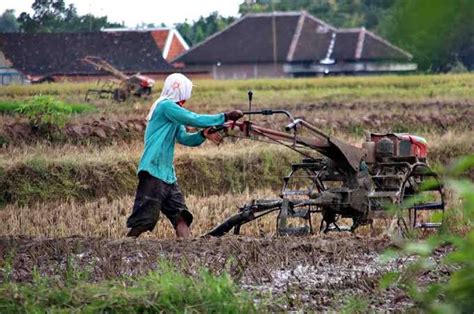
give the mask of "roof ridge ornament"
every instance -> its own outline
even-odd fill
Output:
[[[333,52],[335,44],[336,38],[336,32],[333,32],[331,38],[331,40],[329,44],[327,53],[325,58],[321,60],[320,59],[320,64],[326,65],[330,65],[335,63],[335,60],[330,58]]]
[[[355,59],[361,59],[365,41],[366,30],[365,27],[361,27],[359,32],[357,46],[356,45],[355,55]]]

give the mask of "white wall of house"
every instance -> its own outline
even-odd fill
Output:
[[[292,76],[311,75],[321,75],[344,74],[349,74],[353,75],[362,74],[370,74],[391,73],[412,72],[417,70],[417,64],[413,63],[387,62],[367,62],[360,61],[356,62],[338,62],[328,65],[313,63],[315,64],[299,64],[295,63],[291,64],[285,64],[283,68],[285,72]]]
[[[27,82],[29,82],[28,81],[24,75],[20,72],[13,68],[11,66],[10,62],[6,59],[4,54],[0,51],[0,85],[23,84]]]
[[[249,79],[258,78],[281,77],[289,76],[283,71],[283,65],[280,63],[265,63],[261,64],[225,64],[203,65],[186,65],[184,69],[191,71],[204,71],[209,72],[214,79]]]

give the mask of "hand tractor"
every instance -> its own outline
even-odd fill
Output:
[[[112,97],[116,102],[122,102],[128,99],[131,95],[139,97],[144,96],[148,96],[151,94],[152,88],[155,82],[153,79],[138,73],[131,76],[128,76],[124,73],[114,67],[106,61],[98,57],[90,56],[86,56],[82,61],[95,67],[99,71],[104,71],[109,73],[118,79],[118,81],[112,80],[105,82],[100,88],[90,89],[86,92],[85,101],[89,100],[91,95],[95,95],[99,98],[108,98]]]
[[[251,110],[252,93],[249,91],[249,110],[243,113],[249,117],[247,121],[227,122],[223,125],[215,128],[215,132],[220,132],[225,136],[240,137],[264,141],[285,146],[301,154],[304,158],[299,162],[291,165],[289,175],[283,178],[283,186],[278,199],[258,199],[242,206],[237,214],[229,218],[209,232],[209,236],[222,236],[233,229],[234,234],[239,234],[241,226],[271,213],[277,213],[276,228],[279,235],[293,235],[310,234],[314,232],[311,217],[314,213],[321,215],[320,231],[325,233],[331,231],[354,231],[361,225],[372,225],[374,218],[395,217],[397,229],[402,236],[410,236],[418,229],[433,229],[441,227],[444,217],[445,205],[443,187],[436,173],[429,167],[427,159],[427,142],[422,138],[411,134],[389,133],[374,133],[368,134],[364,143],[359,147],[344,142],[323,132],[315,126],[302,119],[296,119],[287,110]],[[250,116],[287,115],[289,122],[283,131],[262,127],[250,120]],[[346,226],[341,225],[342,219],[350,223]],[[319,157],[315,157],[313,151],[318,153]]]

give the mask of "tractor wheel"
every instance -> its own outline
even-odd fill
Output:
[[[445,204],[443,187],[437,174],[432,171],[426,164],[421,163],[414,165],[404,180],[400,196],[401,204],[398,214],[398,220],[397,222],[399,234],[404,237],[416,237],[421,231],[431,229],[437,229],[441,227],[444,219]]]
[[[125,101],[128,97],[128,95],[126,91],[122,89],[118,88],[116,90],[115,88],[113,95],[113,99],[118,102],[121,102]]]
[[[142,96],[146,98],[147,97],[150,95],[151,95],[151,88],[149,87],[141,87],[133,94],[138,97],[142,97]]]
[[[150,87],[145,87],[142,89],[142,93],[141,94],[146,96],[150,96],[152,91]]]

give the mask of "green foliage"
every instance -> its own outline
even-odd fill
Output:
[[[2,15],[0,15],[0,33],[4,32],[6,33],[13,32],[17,32],[19,29],[19,25],[16,19],[14,12],[14,10],[10,9],[8,9],[4,11]]]
[[[25,101],[16,101],[12,100],[10,101],[0,101],[0,114],[11,114],[13,115],[18,113],[20,107],[24,106],[25,105]],[[92,105],[88,104],[65,104],[63,105],[70,108],[72,113],[77,114],[96,111],[95,110],[97,109]]]
[[[353,313],[366,313],[369,303],[369,299],[365,297],[361,297],[359,296],[357,297],[351,297],[349,298],[347,303],[344,308],[343,307],[342,313],[348,313],[346,314]]]
[[[17,113],[17,111],[20,105],[20,102],[16,101],[0,101],[0,113],[4,114],[9,113]]]
[[[177,29],[186,40],[186,41],[192,45],[196,44],[202,41],[213,34],[223,29],[236,19],[233,17],[224,17],[218,14],[218,12],[212,12],[209,16],[205,17],[201,17],[196,21],[190,24],[187,20],[183,23],[177,24],[176,27]]]
[[[375,29],[380,22],[379,18],[384,15],[387,10],[395,3],[395,0],[337,0],[333,1],[317,0],[255,0],[250,3],[246,2],[240,5],[239,13],[244,14],[252,12],[290,11],[297,11],[304,10],[328,23],[337,27],[360,27],[364,26],[369,29]]]
[[[15,103],[0,103],[0,112],[15,110],[28,118],[32,126],[38,127],[45,126],[51,126],[63,127],[72,115],[73,113],[91,110],[91,107],[87,105],[69,105],[62,102],[51,96],[40,96],[32,97],[30,101],[21,104]]]
[[[459,70],[460,64],[469,70],[474,69],[474,1],[468,0],[425,0],[409,1],[403,0],[395,3],[380,26],[380,32],[395,44],[414,54],[414,60],[422,70],[438,72],[452,69]]]
[[[250,295],[239,290],[227,274],[216,276],[205,270],[201,270],[197,275],[193,277],[178,271],[167,263],[161,262],[157,271],[151,272],[146,276],[135,278],[124,278],[98,283],[87,283],[83,275],[71,275],[66,284],[57,282],[52,278],[42,277],[35,270],[32,283],[22,283],[6,282],[0,285],[0,311],[6,313],[82,312],[87,313],[160,313],[164,312],[183,313],[189,312],[202,313],[252,313],[256,311]]]
[[[383,276],[380,282],[380,287],[384,289],[392,285],[400,287],[406,291],[407,295],[415,301],[417,307],[426,312],[437,313],[472,313],[474,309],[474,250],[474,231],[471,226],[474,221],[474,183],[468,180],[459,178],[460,175],[474,168],[474,154],[459,160],[449,171],[445,184],[456,193],[462,201],[461,205],[466,225],[469,231],[464,235],[450,233],[447,231],[431,236],[425,240],[408,242],[403,249],[403,254],[415,254],[420,256],[417,262],[410,265],[402,273],[390,272]],[[454,249],[442,262],[445,266],[449,266],[452,271],[449,275],[446,283],[432,283],[424,288],[419,287],[416,281],[417,275],[433,269],[433,263],[429,257],[436,248],[447,244],[453,245]],[[390,251],[387,256],[393,256],[394,251]]]
[[[32,16],[28,13],[25,12],[21,13],[17,20],[20,24],[20,31],[31,33],[42,32],[74,32],[99,31],[105,27],[121,27],[121,24],[109,22],[106,16],[100,17],[96,17],[90,14],[79,16],[76,8],[73,3],[66,7],[64,0],[35,0],[32,6],[34,13]]]

